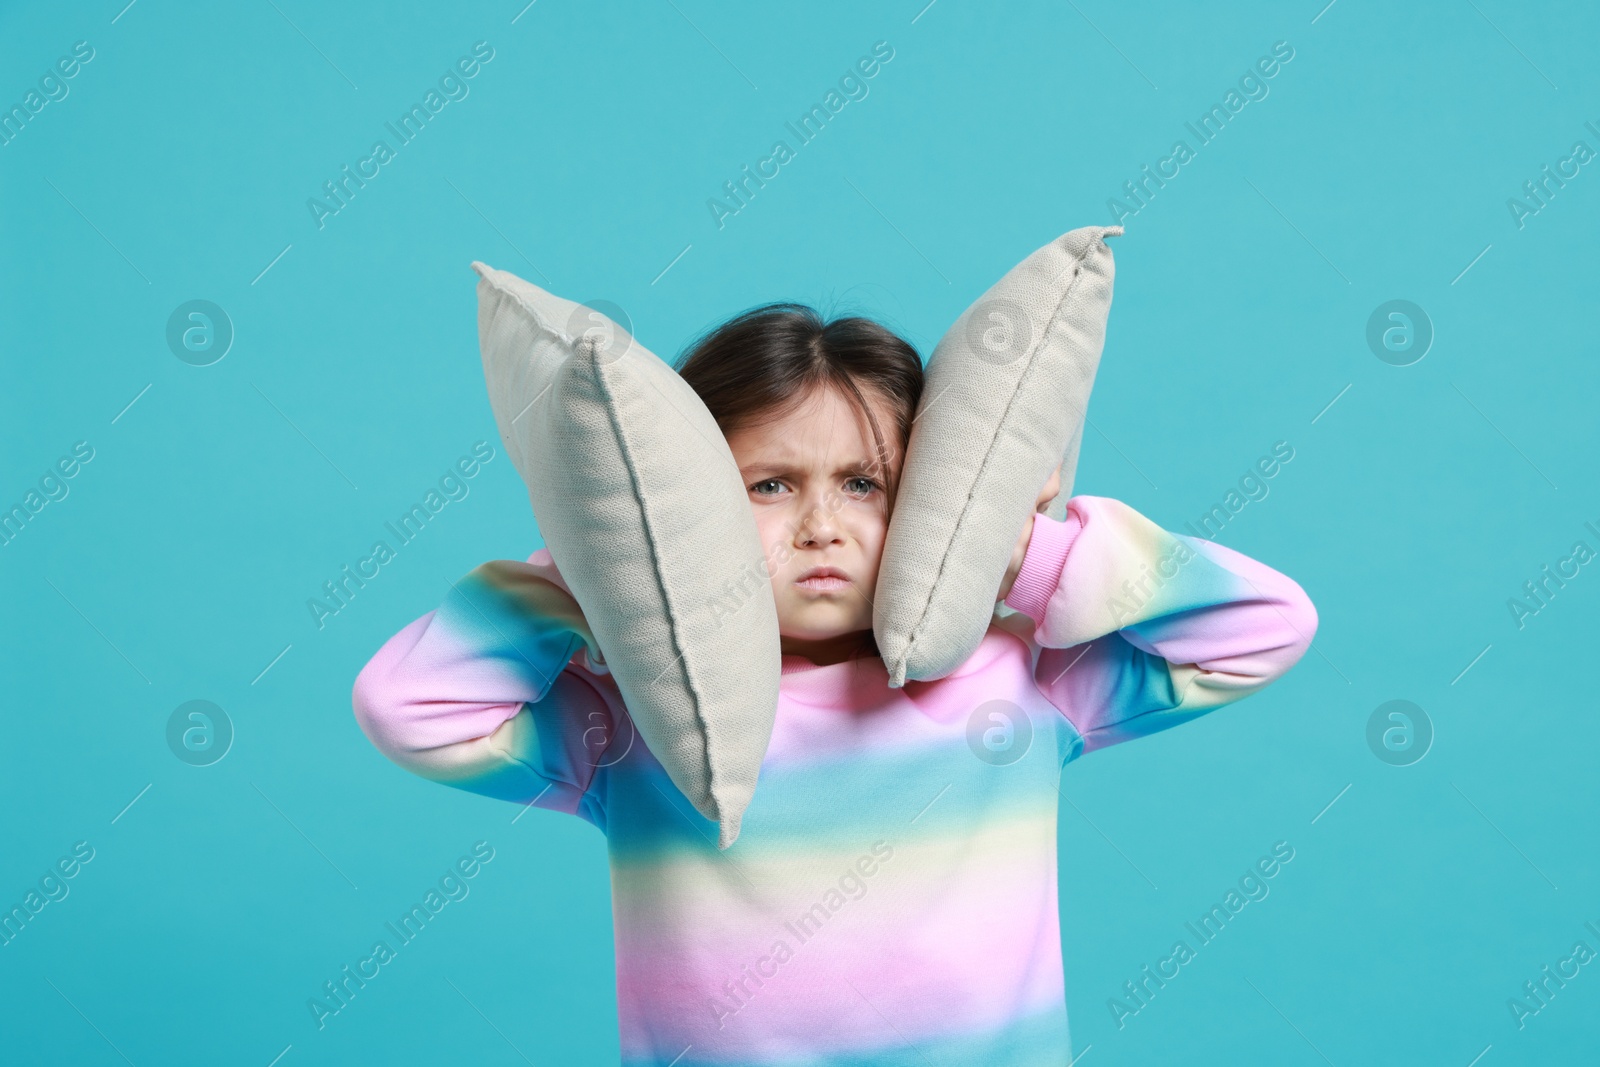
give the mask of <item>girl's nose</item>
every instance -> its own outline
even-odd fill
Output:
[[[835,508],[830,507],[825,497],[818,496],[805,501],[807,507],[795,525],[795,543],[797,547],[815,544],[830,543],[840,538],[840,527]]]

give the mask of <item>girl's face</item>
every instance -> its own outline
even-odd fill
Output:
[[[870,429],[852,400],[833,388],[815,391],[792,412],[781,417],[760,417],[726,437],[743,478],[761,538],[776,603],[783,654],[804,656],[820,664],[838,662],[860,645],[863,633],[872,629],[872,600],[889,519],[886,487],[899,473],[904,458],[895,434],[896,421],[892,407],[871,391],[863,390],[885,439],[889,470],[881,468]]]

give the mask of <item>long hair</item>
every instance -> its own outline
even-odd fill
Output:
[[[706,405],[725,437],[758,419],[784,416],[821,388],[836,388],[853,401],[870,426],[891,514],[899,479],[890,469],[885,433],[867,401],[868,392],[885,402],[895,415],[892,430],[902,453],[909,439],[911,425],[924,385],[924,366],[914,347],[891,330],[867,318],[852,316],[826,320],[813,307],[784,301],[750,309],[707,331],[689,346],[677,370]]]
[[[781,417],[801,404],[818,389],[836,388],[853,401],[870,426],[891,516],[898,489],[899,473],[891,468],[884,430],[870,407],[866,394],[873,394],[893,412],[893,432],[903,455],[924,385],[924,367],[914,347],[885,326],[861,316],[826,319],[810,306],[782,301],[750,309],[706,332],[690,345],[677,370],[706,405],[725,437],[761,418]],[[880,656],[874,634],[869,627],[849,658]]]

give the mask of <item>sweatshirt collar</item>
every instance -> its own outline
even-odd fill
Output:
[[[803,656],[783,654],[781,658],[780,691],[782,698],[802,704],[856,711],[885,705],[905,696],[915,700],[930,687],[940,685],[946,678],[924,681],[908,680],[902,690],[889,689],[887,667],[880,656],[860,657],[826,665],[818,665]],[[992,625],[968,660],[946,677],[954,678],[981,672],[1006,651],[1011,642],[1027,640],[1020,633],[1006,632],[1018,624],[1000,620]],[[1023,615],[1022,632],[1032,631]]]
[[[787,698],[806,705],[859,709],[889,700],[895,692],[888,687],[888,676],[885,664],[880,656],[860,657],[820,666],[802,656],[785,654],[781,656],[780,692]]]

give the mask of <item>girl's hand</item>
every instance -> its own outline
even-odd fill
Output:
[[[1020,570],[1030,542],[1034,521],[1030,515],[1014,547],[1009,565],[1000,587],[997,603],[1004,600],[1009,593],[1017,575]],[[1035,512],[1040,513],[1045,511],[1050,503],[1059,494],[1061,483],[1059,466],[1052,474],[1038,495]]]

